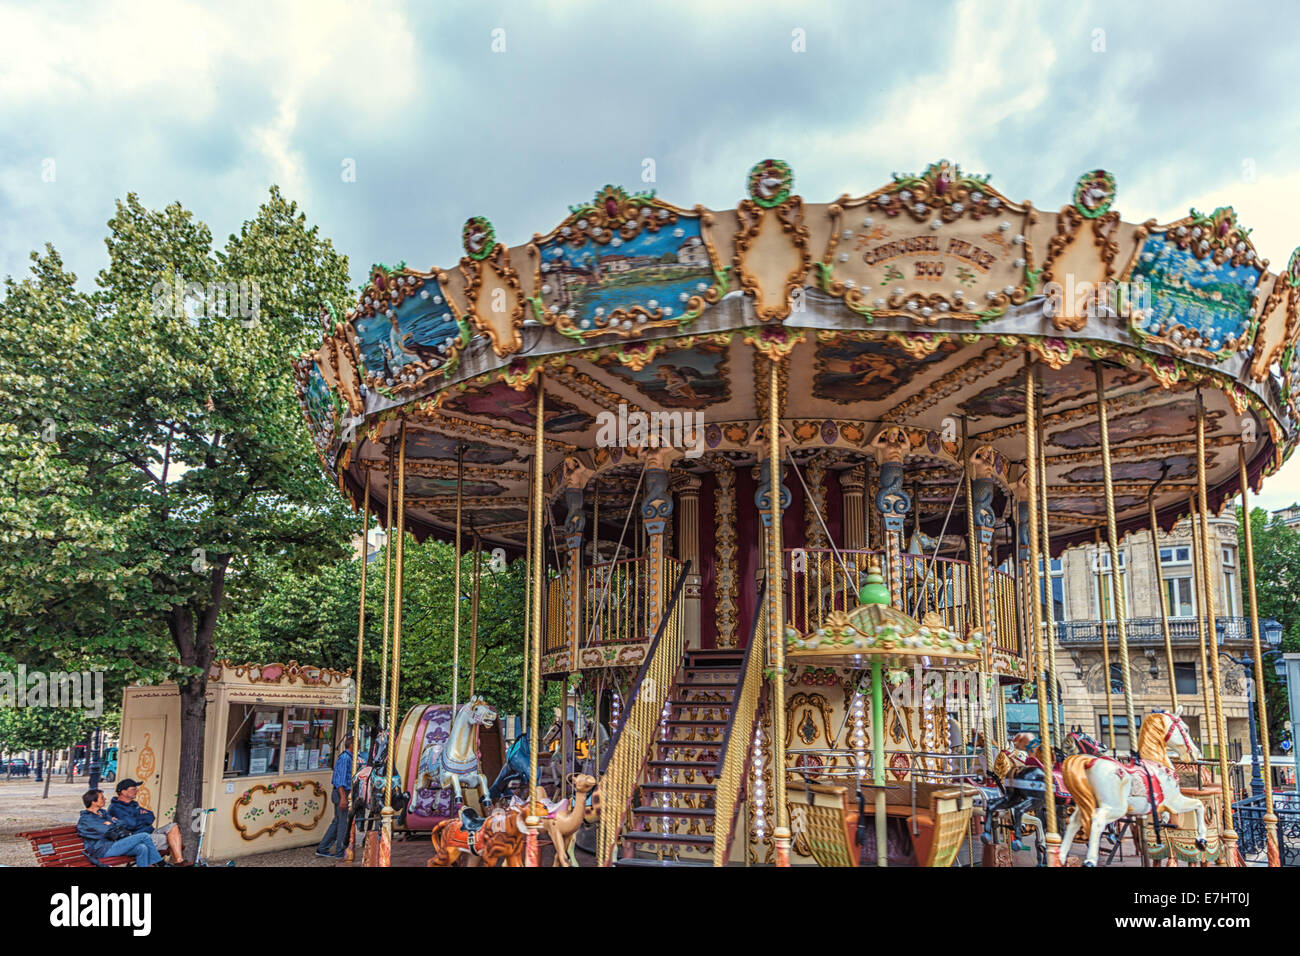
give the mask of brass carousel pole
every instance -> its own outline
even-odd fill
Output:
[[[482,556],[481,540],[476,530],[474,536],[474,548],[473,575],[471,598],[470,664],[469,699],[474,698],[476,691],[476,671],[481,570]]]
[[[1156,576],[1158,594],[1157,602],[1160,609],[1163,638],[1165,648],[1171,706],[1172,712],[1177,713],[1179,705],[1174,667],[1174,659],[1169,621],[1169,610],[1165,602],[1165,584],[1161,570],[1158,539],[1158,528],[1153,488],[1148,500],[1152,558]]]
[[[1263,778],[1266,806],[1264,818],[1268,864],[1271,868],[1280,865],[1277,837],[1277,819],[1275,811],[1271,772],[1270,746],[1265,701],[1263,659],[1260,637],[1252,532],[1248,497],[1248,474],[1244,446],[1239,445],[1238,455],[1244,529],[1244,541],[1252,630],[1257,706],[1258,733],[1263,755]]]
[[[539,716],[542,613],[543,568],[545,563],[543,508],[544,504],[544,379],[539,371],[536,388],[537,396],[534,449],[532,503],[533,522],[532,551],[532,563],[529,569],[532,580],[532,651],[531,690],[529,704],[529,805],[526,820],[526,866],[540,867],[538,839],[539,820],[537,813],[539,806],[538,781],[538,753],[540,745]]]
[[[357,648],[357,657],[355,673],[355,695],[352,727],[353,747],[351,765],[351,775],[354,786],[360,770],[358,756],[361,749],[361,728],[360,723],[365,625],[369,530],[369,516],[371,473],[367,468],[363,504],[363,532]],[[353,862],[356,827],[350,827],[347,844],[346,857],[347,862]]]
[[[767,593],[769,614],[768,633],[773,651],[772,711],[773,731],[773,793],[776,815],[773,837],[778,867],[788,867],[791,838],[786,801],[785,736],[785,648],[783,594],[781,506],[781,468],[779,404],[779,360],[773,357],[770,364],[768,432],[770,480],[771,491]]]
[[[399,690],[401,650],[402,599],[404,575],[405,485],[406,443],[406,422],[403,417],[399,431],[399,457],[397,477],[397,544],[392,631],[392,670],[389,706],[389,721],[390,737],[387,753],[384,807],[382,811],[382,836],[380,844],[379,862],[381,866],[390,866],[391,845],[394,811],[391,801],[395,741],[391,740],[393,730],[396,726]]]
[[[458,445],[457,459],[456,509],[454,559],[453,608],[453,661],[452,684],[452,715],[454,720],[459,704],[460,638],[462,571],[463,474],[464,454],[464,443]]]
[[[1057,660],[1050,548],[1050,534],[1048,508],[1048,492],[1046,454],[1046,434],[1043,424],[1043,403],[1040,398],[1046,395],[1042,385],[1042,366],[1039,370],[1040,399],[1036,409],[1036,426],[1038,445],[1039,471],[1038,496],[1040,516],[1041,551],[1045,578],[1043,586],[1045,637],[1047,648],[1047,660],[1049,704],[1054,708],[1058,742],[1065,739],[1063,704],[1059,697],[1060,686],[1057,676]]]
[[[1116,747],[1110,666],[1111,668],[1107,628],[1105,593],[1106,583],[1102,567],[1101,530],[1099,526],[1095,531],[1095,536],[1097,571],[1097,586],[1100,632],[1103,657],[1103,688],[1105,697],[1108,727],[1108,746],[1113,754]],[[1112,567],[1111,606],[1114,607],[1114,569]]]
[[[991,770],[997,753],[991,709],[994,687],[1000,695],[1000,685],[992,683],[991,642],[983,620],[983,573],[979,566],[981,557],[973,505],[970,452],[967,430],[967,421],[963,416],[961,433],[964,479],[964,491],[966,504],[968,564],[966,569],[968,618],[973,626],[979,629],[984,640],[979,663],[980,683],[984,693],[984,699],[980,706],[981,730],[984,742],[985,767]],[[977,592],[976,573],[980,575],[980,584]]]
[[[385,570],[384,609],[382,632],[382,651],[380,689],[380,710],[378,716],[378,730],[387,727],[387,704],[388,696],[391,590],[393,562],[392,548],[394,543],[393,528],[393,495],[395,479],[395,471],[391,440],[387,447],[388,461],[386,495],[386,516],[384,528]]]
[[[530,506],[526,522],[525,563],[525,581],[523,633],[524,643],[521,703],[521,717],[526,721],[529,713],[530,701],[531,679],[530,675],[532,647],[532,576],[533,514]],[[533,743],[529,738],[530,749]]]
[[[1207,757],[1214,743],[1214,730],[1212,698],[1209,675],[1210,667],[1207,651],[1205,616],[1206,599],[1203,570],[1200,562],[1201,548],[1201,539],[1196,498],[1193,494],[1189,499],[1189,521],[1192,531],[1192,552],[1193,582],[1197,611],[1196,625],[1200,653],[1202,700],[1204,711],[1201,732]]]
[[[1222,707],[1220,666],[1216,635],[1215,605],[1210,573],[1211,567],[1210,556],[1209,505],[1207,493],[1204,402],[1198,388],[1196,411],[1197,437],[1197,481],[1201,506],[1200,519],[1202,546],[1200,557],[1205,581],[1207,629],[1211,660],[1218,760],[1222,792],[1223,848],[1222,865],[1235,866],[1237,835],[1233,829],[1232,788],[1229,774],[1225,719]]]
[[[1115,510],[1113,477],[1103,370],[1100,361],[1094,365],[1106,512],[1107,530],[1111,569],[1112,603],[1115,609],[1121,671],[1123,679],[1124,700],[1130,753],[1136,760],[1136,739],[1137,730],[1127,636],[1127,609],[1119,558],[1119,545]],[[1109,693],[1109,668],[1107,688]]]
[[[1035,408],[1034,380],[1032,359],[1026,354],[1025,367],[1026,463],[1029,512],[1030,582],[1034,597],[1030,604],[1030,622],[1033,640],[1033,668],[1036,684],[1040,733],[1040,759],[1044,767],[1051,768],[1054,762],[1052,747],[1052,729],[1047,709],[1043,662],[1043,636],[1040,624],[1041,605],[1038,597],[1041,586],[1040,556],[1037,552],[1040,540],[1038,496],[1038,424]],[[1061,838],[1057,830],[1056,806],[1051,775],[1049,771],[1045,804],[1046,851],[1049,866],[1059,866],[1058,854]]]

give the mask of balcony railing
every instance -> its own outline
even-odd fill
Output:
[[[1068,621],[1055,623],[1058,640],[1064,644],[1101,643],[1102,621]],[[1134,644],[1163,644],[1164,639],[1161,619],[1157,617],[1127,618],[1127,641]],[[1224,642],[1234,643],[1247,641],[1251,639],[1250,619],[1245,617],[1217,617],[1216,630]],[[1200,644],[1200,623],[1197,617],[1170,617],[1169,621],[1171,641],[1177,644]],[[1105,624],[1107,643],[1118,643],[1117,627],[1115,620],[1107,620]]]

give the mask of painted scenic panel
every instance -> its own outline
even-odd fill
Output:
[[[1253,293],[1261,278],[1261,270],[1253,263],[1234,266],[1230,260],[1217,265],[1211,256],[1199,260],[1188,250],[1166,240],[1162,233],[1147,237],[1130,279],[1143,282],[1148,286],[1150,306],[1142,325],[1143,331],[1155,335],[1176,325],[1199,331],[1213,352],[1222,348],[1226,340],[1240,337],[1248,328],[1253,308]]]
[[[1142,439],[1185,437],[1194,433],[1196,408],[1195,399],[1183,398],[1165,404],[1108,418],[1108,432],[1111,445]],[[1078,426],[1053,433],[1048,440],[1049,444],[1070,449],[1098,446],[1100,441],[1100,427],[1095,420]],[[1207,430],[1213,431],[1224,413],[1221,409],[1207,412]]]
[[[1190,479],[1196,475],[1196,458],[1190,454],[1177,454],[1158,459],[1114,462],[1112,468],[1114,481],[1148,481],[1155,482],[1165,478],[1172,480]],[[1103,471],[1101,465],[1081,465],[1070,470],[1062,477],[1066,482],[1086,484],[1103,483]],[[1212,466],[1216,455],[1212,452],[1207,455],[1207,466]],[[1167,472],[1162,473],[1162,466],[1168,464]]]
[[[383,312],[355,320],[354,327],[366,372],[379,378],[387,384],[392,384],[395,373],[411,363],[422,362],[431,367],[437,367],[445,362],[445,354],[437,349],[450,345],[459,334],[459,326],[445,299],[432,287],[421,290],[418,296],[408,298],[394,310],[395,319],[390,319]]]
[[[443,407],[450,412],[472,415],[482,415],[493,419],[501,417],[530,430],[535,429],[536,391],[531,387],[519,391],[501,381],[482,388],[474,389],[447,399]],[[545,396],[544,414],[546,431],[559,433],[585,430],[593,424],[593,418],[548,391]]]
[[[339,418],[337,402],[333,391],[325,380],[317,362],[312,361],[307,374],[307,383],[303,395],[306,411],[312,426],[313,434],[317,436],[334,435],[339,430]]]
[[[840,404],[877,400],[893,395],[927,366],[944,359],[959,348],[955,342],[944,341],[935,352],[918,359],[897,344],[882,339],[876,340],[854,341],[823,345],[818,349],[813,391],[816,397]]]
[[[432,458],[456,461],[459,446],[463,444],[465,448],[464,462],[471,464],[501,464],[517,457],[511,449],[480,441],[459,439],[427,431],[408,431],[406,442],[408,457],[420,459]]]
[[[405,481],[405,494],[409,498],[454,497],[457,489],[457,482],[455,478],[408,475]],[[491,480],[479,480],[466,478],[463,483],[463,496],[468,497],[481,497],[501,494],[505,492],[505,487]]]
[[[617,236],[603,244],[583,235],[580,243],[557,238],[539,244],[544,291],[542,296],[549,311],[567,314],[580,329],[607,328],[614,312],[639,306],[652,313],[662,308],[664,319],[686,312],[689,299],[702,294],[713,285],[713,271],[698,219],[682,215],[674,227],[655,230],[644,228],[630,240]],[[632,317],[621,319],[629,327],[636,323]]]
[[[965,414],[976,417],[1008,418],[1022,416],[1024,412],[1024,373],[1017,371],[960,403],[959,407]],[[1059,370],[1052,370],[1044,375],[1044,408],[1064,401],[1092,396],[1095,391],[1096,380],[1092,364],[1079,361],[1072,363]],[[1143,373],[1134,369],[1109,367],[1104,370],[1104,379],[1108,394],[1136,383],[1146,378]]]
[[[731,397],[727,377],[727,348],[721,344],[703,343],[688,349],[661,353],[639,370],[623,365],[616,357],[606,356],[595,363],[612,374],[629,382],[649,399],[666,408],[702,409],[725,402]]]
[[[1048,506],[1050,512],[1063,516],[1070,515],[1099,516],[1105,514],[1105,503],[1102,497],[1083,497],[1058,497],[1049,499]],[[1123,512],[1139,506],[1145,503],[1145,499],[1133,496],[1116,496],[1115,501],[1116,510]]]

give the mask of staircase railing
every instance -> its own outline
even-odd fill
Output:
[[[661,622],[635,680],[624,710],[624,717],[607,750],[600,769],[600,792],[602,809],[597,828],[597,862],[604,867],[611,864],[618,835],[631,809],[631,804],[657,734],[665,703],[672,690],[683,655],[685,638],[680,599],[689,572],[690,562],[686,562],[673,590]]]
[[[725,866],[729,857],[734,828],[750,755],[752,734],[763,684],[763,669],[768,632],[768,614],[766,608],[766,586],[760,591],[754,629],[744,655],[739,687],[727,724],[722,744],[722,760],[715,779],[713,866]]]

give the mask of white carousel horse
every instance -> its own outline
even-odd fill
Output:
[[[466,702],[460,709],[453,722],[447,739],[438,757],[438,780],[440,789],[452,788],[457,806],[464,803],[462,785],[477,787],[484,801],[490,785],[480,768],[477,745],[479,728],[492,726],[498,713],[480,696],[475,696]]]
[[[1075,802],[1057,857],[1063,866],[1075,836],[1080,830],[1089,838],[1084,866],[1096,866],[1100,837],[1106,826],[1129,814],[1144,816],[1156,812],[1164,822],[1172,814],[1193,812],[1196,820],[1198,849],[1204,850],[1206,845],[1205,806],[1200,800],[1182,794],[1168,752],[1171,743],[1184,746],[1193,760],[1201,760],[1201,754],[1180,716],[1176,713],[1156,712],[1146,716],[1142,723],[1138,744],[1139,760],[1135,763],[1123,763],[1111,757],[1097,754],[1074,754],[1066,758],[1063,765],[1065,784]]]

